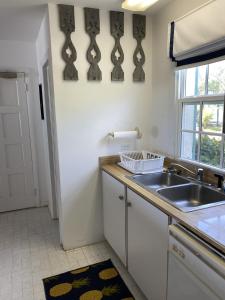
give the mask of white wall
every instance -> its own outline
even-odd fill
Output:
[[[26,42],[10,41],[0,40],[0,66],[1,70],[12,70],[16,68],[18,69],[22,68],[27,69],[32,69],[36,70],[37,69],[37,65],[36,54],[35,44],[30,42]]]
[[[101,34],[96,38],[102,53],[102,59],[99,65],[102,71],[103,78],[102,82],[88,82],[86,78],[88,63],[86,59],[86,51],[89,45],[89,38],[84,29],[84,14],[82,8],[75,8],[76,32],[71,35],[78,54],[76,64],[79,74],[79,82],[65,82],[62,78],[64,63],[61,57],[61,51],[65,38],[59,27],[57,6],[49,3],[49,13],[54,90],[58,141],[59,163],[61,188],[60,223],[61,240],[65,249],[77,247],[99,241],[103,239],[102,212],[100,181],[98,163],[98,156],[116,153],[120,150],[120,146],[109,142],[107,134],[114,130],[128,130],[139,126],[144,135],[139,147],[144,148],[149,146],[149,130],[148,121],[150,117],[151,75],[151,25],[149,17],[147,21],[147,35],[143,45],[146,55],[146,63],[144,68],[146,73],[146,83],[133,83],[132,74],[134,67],[132,61],[136,43],[132,36],[132,17],[129,13],[125,15],[125,35],[121,41],[125,54],[125,59],[123,66],[125,73],[125,81],[122,83],[110,82],[112,66],[110,56],[115,40],[110,36],[109,11],[100,10],[101,28]]]
[[[153,91],[151,99],[151,117],[150,119],[151,143],[153,150],[165,153],[171,156],[175,156],[176,147],[175,147],[177,135],[176,132],[176,120],[177,118],[175,98],[175,65],[171,62],[167,56],[167,46],[168,24],[172,21],[184,15],[188,12],[208,1],[206,0],[175,0],[170,3],[159,11],[153,18],[153,28],[152,26],[153,34],[153,78],[152,76]]]
[[[49,26],[48,15],[47,6],[46,8],[46,12],[42,21],[38,35],[36,41],[36,45],[37,61],[39,77],[39,82],[42,83],[43,81],[43,76],[42,68],[43,66],[49,58],[49,43],[50,39],[49,34]]]
[[[41,188],[40,191],[40,198],[42,199],[42,203],[47,204],[51,204],[52,200],[51,182],[50,171],[49,158],[48,143],[47,128],[46,119],[44,120],[40,120],[40,134],[41,142],[39,145],[39,150],[42,154],[41,158],[42,158],[39,162],[39,167],[41,175],[39,179]],[[36,47],[37,63],[39,84],[42,84],[42,88],[43,96],[44,97],[43,67],[45,63],[49,60],[49,49],[50,43],[49,30],[48,11],[46,5],[46,12],[42,21],[35,45]],[[43,101],[44,108],[44,112],[46,112],[45,101]]]

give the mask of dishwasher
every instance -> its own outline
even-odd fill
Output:
[[[184,227],[176,224],[177,225],[170,225],[169,229],[169,233],[168,270],[167,300],[225,300],[225,256],[192,233]]]

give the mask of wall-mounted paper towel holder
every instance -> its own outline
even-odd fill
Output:
[[[143,138],[142,137],[142,133],[141,133],[139,128],[137,127],[133,130],[135,131],[126,131],[112,132],[108,134],[109,136],[113,138],[113,139],[118,137],[123,138],[131,138],[131,137],[139,139]]]

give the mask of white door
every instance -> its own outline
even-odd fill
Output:
[[[34,187],[33,164],[32,158],[28,111],[27,96],[24,73],[0,73],[0,212],[21,209],[35,206],[36,196],[35,198],[36,191]]]
[[[167,260],[168,238],[168,223],[169,221],[168,216],[152,205],[135,193],[128,189],[127,195],[128,207],[128,270],[147,298],[149,300],[166,300],[167,274]]]
[[[125,194],[125,186],[117,180],[108,174],[104,172],[102,173],[103,185],[103,206],[104,228],[104,233],[105,237],[114,250],[120,258],[123,263],[126,264],[126,257],[125,226],[126,221],[125,208],[125,201],[126,203]]]

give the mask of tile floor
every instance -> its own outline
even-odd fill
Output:
[[[51,220],[47,208],[36,208],[0,214],[0,300],[45,300],[44,292],[42,282],[42,278],[54,275],[111,258],[115,265],[119,270],[121,275],[137,300],[145,300],[142,294],[128,274],[112,250],[106,242],[88,246],[69,251],[65,251],[60,247],[58,229],[58,222]]]

